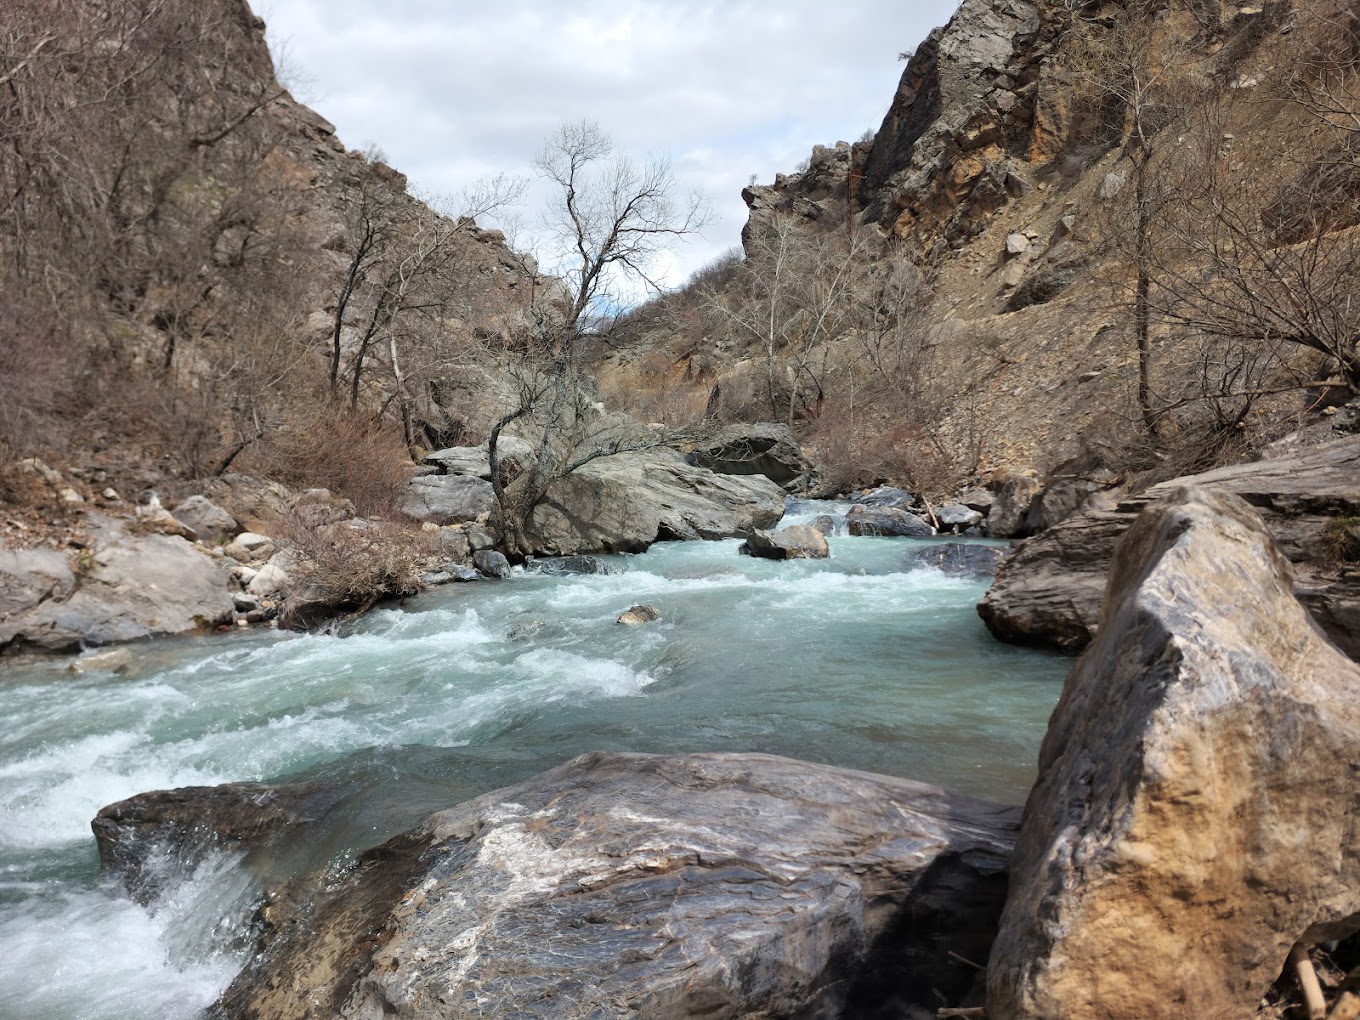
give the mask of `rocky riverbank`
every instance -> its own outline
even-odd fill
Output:
[[[1015,812],[901,781],[759,755],[594,755],[433,815],[412,831],[362,855],[345,871],[304,875],[269,893],[258,953],[215,1007],[216,1017],[411,1016],[926,1016],[942,1005],[981,1007],[978,964],[986,964],[990,1018],[1252,1016],[1291,954],[1360,929],[1360,857],[1353,848],[1354,805],[1337,795],[1360,762],[1360,716],[1352,705],[1360,669],[1326,641],[1293,596],[1293,567],[1252,507],[1235,495],[1194,487],[1165,491],[1117,544],[1098,635],[1069,676],[1042,750],[1040,774],[1018,826]],[[326,791],[236,787],[141,796],[102,811],[96,825],[105,864],[135,891],[147,887],[137,863],[166,845],[188,863],[212,846],[267,852],[277,835],[325,810]]]

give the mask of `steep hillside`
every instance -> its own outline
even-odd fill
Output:
[[[0,17],[0,49],[16,57],[0,69],[0,294],[0,452],[42,457],[82,472],[93,499],[109,483],[124,492],[246,466],[302,483],[324,482],[317,434],[338,434],[343,457],[367,450],[380,462],[405,459],[398,427],[377,427],[363,415],[383,407],[412,444],[456,440],[478,412],[479,366],[499,317],[538,281],[530,264],[457,210],[433,209],[408,192],[406,180],[374,155],[347,151],[329,123],[291,97],[276,79],[260,20],[243,0],[131,2],[104,9],[73,1],[17,0]],[[23,485],[10,478],[7,495],[23,503]]]
[[[722,408],[722,395],[741,389],[748,402],[729,413],[789,415],[832,461],[858,463],[841,481],[889,477],[942,488],[1034,467],[1044,472],[1073,459],[1165,475],[1233,458],[1304,427],[1316,438],[1356,424],[1344,381],[1357,382],[1353,215],[1357,170],[1356,12],[1351,4],[1306,0],[1242,6],[1208,0],[1117,3],[1046,0],[965,0],[955,17],[911,55],[880,130],[870,139],[815,148],[804,169],[743,192],[751,212],[742,253],[687,290],[635,315],[628,338],[639,347],[610,365],[605,377],[636,392],[667,387],[672,406]],[[777,283],[779,267],[796,264],[820,283],[797,290]],[[754,311],[788,325],[753,331]]]

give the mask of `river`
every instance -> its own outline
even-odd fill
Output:
[[[342,634],[299,635],[265,631],[141,645],[131,675],[69,674],[65,660],[0,664],[0,1018],[7,1020],[188,1020],[218,995],[249,952],[240,930],[259,887],[234,858],[214,859],[146,909],[99,876],[89,822],[101,806],[143,791],[183,786],[302,777],[343,783],[352,792],[326,831],[312,836],[314,860],[339,859],[412,825],[430,811],[515,781],[588,750],[768,752],[928,781],[973,794],[1019,804],[1027,791],[1046,720],[1060,691],[1066,660],[993,642],[973,610],[987,583],[949,576],[914,561],[924,541],[838,536],[829,560],[778,563],[739,556],[737,541],[660,544],[644,555],[607,558],[621,573],[560,577],[522,573],[509,580],[450,586],[369,615]],[[638,602],[655,604],[664,618],[641,628],[618,625],[617,614]]]

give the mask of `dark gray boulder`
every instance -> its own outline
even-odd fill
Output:
[[[472,555],[473,563],[484,576],[505,579],[511,576],[511,566],[506,558],[502,553],[492,550],[478,550]]]
[[[936,534],[936,529],[919,517],[905,510],[888,507],[875,507],[856,505],[851,507],[846,519],[848,534],[856,536],[930,537]]]
[[[908,510],[918,505],[919,501],[915,495],[900,488],[888,486],[883,486],[864,493],[858,494],[852,497],[851,501],[856,504],[871,507],[882,507]]]
[[[933,567],[949,576],[988,579],[994,577],[999,565],[1009,550],[999,546],[959,542],[934,543],[912,552],[905,561],[908,568]]]
[[[278,915],[272,936],[209,1012],[215,1018],[270,1020],[346,1016],[425,1020],[482,1017],[560,1018],[629,1016],[666,1018],[895,1017],[965,997],[977,974],[957,958],[983,959],[1005,888],[1004,871],[1018,812],[912,782],[756,754],[647,755],[594,753],[522,783],[429,817],[424,825],[363,855],[344,874],[318,874],[281,897],[293,916]]]
[[[725,427],[714,436],[694,447],[691,453],[693,463],[721,474],[746,475],[762,475],[783,486],[803,478],[809,473],[810,466],[787,425],[776,423],[739,423]]]

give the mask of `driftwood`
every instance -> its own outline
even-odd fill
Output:
[[[1307,947],[1298,942],[1291,950],[1288,959],[1295,973],[1303,998],[1309,1020],[1327,1020],[1327,1006],[1313,964],[1308,954]]]

